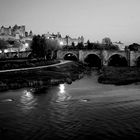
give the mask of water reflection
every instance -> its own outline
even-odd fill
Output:
[[[59,86],[59,90],[57,94],[58,96],[57,95],[57,100],[55,101],[59,102],[63,101],[68,100],[71,98],[70,96],[66,91],[66,85],[64,84],[60,84]]]
[[[60,93],[64,94],[62,93],[65,93],[65,85],[64,84],[61,84],[59,85]]]
[[[1,100],[1,102],[12,102],[14,100],[12,99],[5,99]]]
[[[93,76],[85,76],[83,79],[75,81],[70,85],[62,84],[48,88],[44,94],[40,94],[36,96],[33,91],[26,89],[25,91],[24,89],[12,92],[8,92],[5,94],[0,94],[0,99],[13,99],[13,103],[0,104],[0,128],[4,128],[8,128],[7,129],[4,134],[5,136],[9,134],[8,138],[15,139],[19,139],[20,137],[24,139],[55,139],[56,137],[59,139],[82,139],[86,138],[109,139],[120,139],[127,134],[131,134],[132,137],[129,139],[133,139],[140,134],[140,93],[140,87],[135,85],[119,86],[108,85],[104,85],[97,83],[97,75],[93,73]],[[5,130],[1,129],[0,136]]]
[[[33,90],[24,90],[22,94],[20,99],[21,107],[24,112],[26,112],[33,109],[35,106],[36,104],[37,106],[37,99],[33,96],[32,91]]]

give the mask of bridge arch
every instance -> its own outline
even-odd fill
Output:
[[[77,55],[74,54],[74,53],[68,52],[70,53],[66,53],[63,57],[64,60],[67,60],[78,61],[78,59]]]
[[[84,62],[88,64],[89,66],[94,67],[101,67],[101,58],[96,54],[92,54],[94,53],[86,55],[85,60],[84,58]]]
[[[114,54],[108,58],[108,66],[128,66],[128,63],[126,57],[120,54]]]

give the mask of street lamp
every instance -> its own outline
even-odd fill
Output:
[[[64,45],[63,41],[60,41],[60,45],[63,46]]]
[[[25,43],[25,47],[29,47],[29,44],[27,43]]]
[[[5,48],[4,53],[7,53],[9,51],[6,49]]]

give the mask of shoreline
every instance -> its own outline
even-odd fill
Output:
[[[9,90],[13,90],[23,88],[30,87],[38,89],[45,88],[63,83],[67,83],[70,84],[75,80],[83,78],[84,74],[85,74],[90,70],[96,70],[99,68],[91,68],[79,62],[65,61],[64,63],[60,63],[60,61],[56,60],[57,61],[48,62],[46,63],[51,63],[50,65],[40,66],[24,68],[21,68],[17,70],[11,69],[13,70],[2,70],[0,73],[0,78],[1,76],[0,83],[0,92],[6,91]],[[140,68],[136,67],[102,67],[104,68],[100,69],[97,82],[101,84],[126,85],[134,83],[139,84],[140,84]]]
[[[17,89],[26,87],[41,88],[48,87],[60,84],[61,83],[66,83],[70,84],[77,79],[80,79],[79,74],[83,72],[84,71],[84,67],[82,64],[74,62],[69,62],[61,65],[54,65],[50,67],[44,67],[42,70],[41,68],[35,69],[31,69],[24,71],[16,71],[12,72],[0,73],[0,78],[1,76],[0,83],[0,92],[4,91]]]
[[[33,69],[35,67],[43,67],[51,65],[60,63],[60,60],[55,60],[51,61],[41,60],[31,59],[33,60],[23,60],[19,61],[19,60],[8,61],[4,62],[5,61],[0,61],[0,72],[3,71],[12,71],[20,69],[26,70],[27,69]]]

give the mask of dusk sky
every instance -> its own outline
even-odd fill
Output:
[[[135,42],[140,44],[140,0],[25,0],[0,0],[0,26],[4,25],[6,27],[10,26],[14,26],[15,24],[20,25],[25,25],[27,31],[32,30],[36,34],[41,34],[49,32],[54,33],[61,32],[62,36],[69,35],[72,37],[77,37],[83,35],[86,42],[88,38],[92,41],[97,41],[101,42],[102,38],[106,37],[110,37],[112,41],[121,41],[126,44],[129,44]]]

